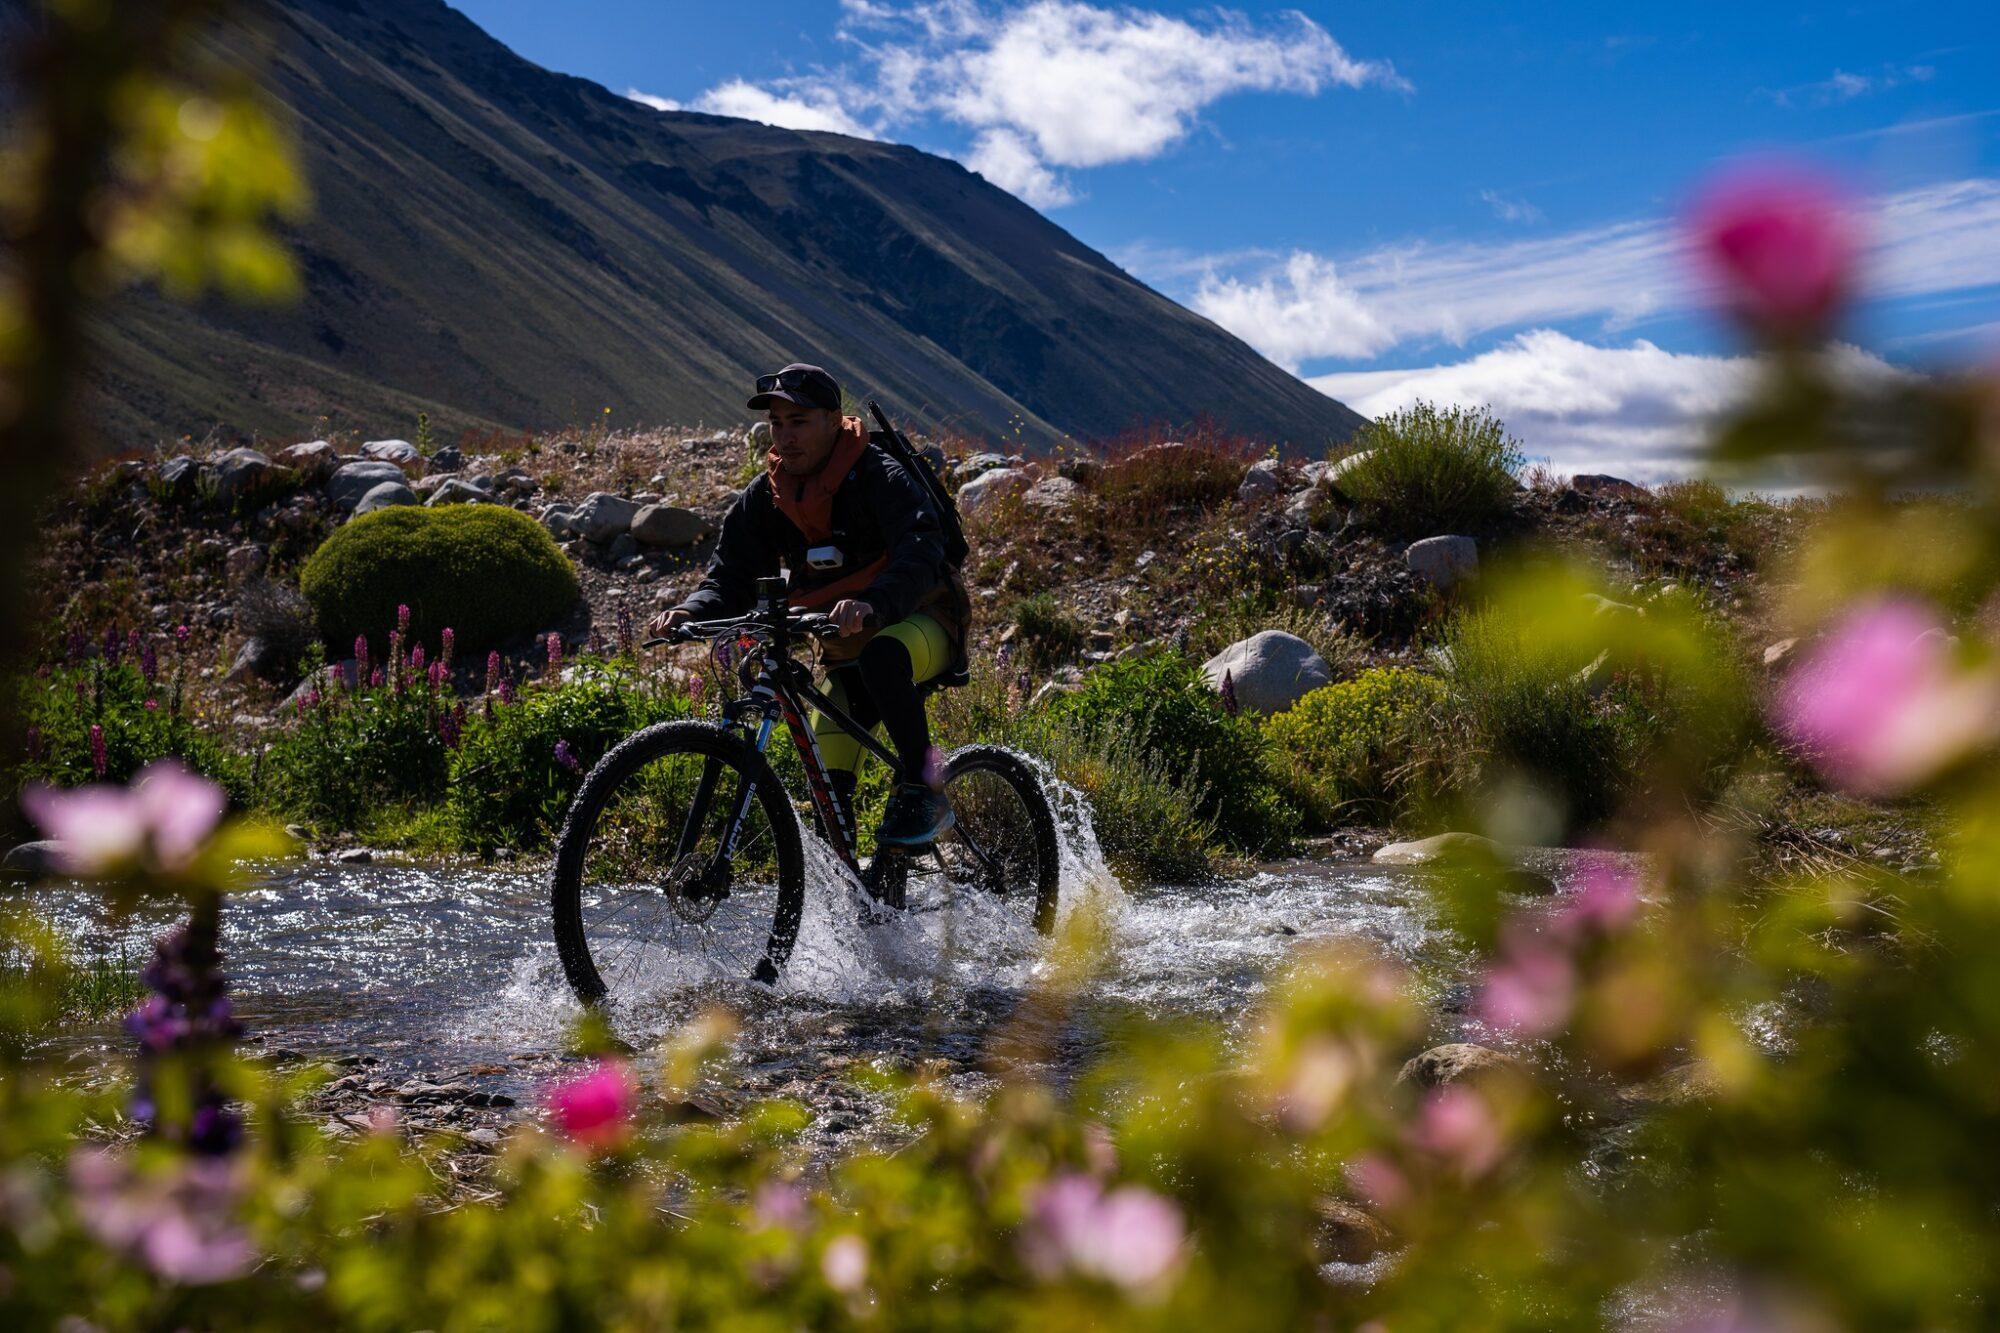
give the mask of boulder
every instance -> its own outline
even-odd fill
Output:
[[[11,848],[0,859],[0,873],[11,878],[36,879],[62,874],[62,848],[60,843],[53,840],[23,842]]]
[[[353,510],[370,491],[385,483],[403,484],[406,475],[393,463],[377,460],[365,460],[348,463],[335,470],[326,482],[325,493],[332,504],[340,510]]]
[[[1251,466],[1247,471],[1237,493],[1238,502],[1253,504],[1273,499],[1283,491],[1283,484],[1281,475],[1282,465],[1275,459],[1264,459]]]
[[[191,495],[199,474],[199,465],[193,457],[183,455],[168,459],[160,465],[156,474],[159,488],[167,499],[186,499]]]
[[[984,452],[968,456],[958,461],[953,474],[964,481],[968,481],[985,473],[1008,468],[1009,464],[1006,456],[993,452]]]
[[[639,553],[639,544],[630,531],[617,533],[604,548],[607,561],[615,565],[622,565],[634,559]]]
[[[1313,1241],[1315,1255],[1320,1263],[1365,1264],[1394,1247],[1394,1239],[1387,1226],[1364,1208],[1349,1201],[1328,1197],[1316,1201],[1314,1208],[1316,1214]]]
[[[435,451],[427,461],[428,470],[435,474],[445,474],[457,472],[464,466],[464,457],[461,450],[454,446],[446,446]]]
[[[399,480],[381,482],[369,490],[354,507],[353,515],[357,517],[385,508],[402,505],[418,505],[418,498],[408,485]]]
[[[258,543],[247,543],[231,549],[225,557],[225,571],[228,582],[232,585],[240,585],[264,572],[268,562],[268,548]]]
[[[1078,456],[1063,459],[1058,465],[1058,471],[1060,475],[1085,486],[1093,485],[1101,478],[1104,470],[1102,462],[1096,458]]]
[[[574,522],[575,530],[586,539],[599,544],[611,542],[618,536],[628,532],[639,507],[624,497],[601,491],[590,494],[577,510]]]
[[[1461,832],[1446,832],[1422,839],[1385,845],[1373,854],[1374,864],[1406,866],[1427,865],[1449,858],[1470,855],[1493,857],[1499,854],[1499,844],[1478,835]]]
[[[218,503],[227,506],[288,476],[288,471],[257,450],[247,448],[231,449],[210,459],[204,468]]]
[[[1327,490],[1344,499],[1352,500],[1356,498],[1343,488],[1342,481],[1366,459],[1372,455],[1372,450],[1361,450],[1329,463],[1316,483],[1319,488]]]
[[[1609,498],[1627,500],[1647,499],[1650,493],[1640,486],[1627,480],[1604,474],[1580,474],[1570,478],[1569,489],[1588,498]]]
[[[768,420],[757,420],[750,425],[748,438],[750,446],[760,456],[771,448],[771,430]]]
[[[1067,509],[1081,493],[1082,487],[1076,482],[1060,475],[1046,476],[1034,482],[1023,495],[1025,504],[1047,510],[1058,510]]]
[[[551,505],[541,513],[540,520],[544,527],[554,536],[560,540],[569,538],[575,535],[576,510],[572,507],[561,505]]]
[[[690,509],[664,504],[652,504],[638,510],[632,519],[628,530],[641,546],[656,548],[683,548],[697,544],[710,534],[712,527],[704,516]]]
[[[1320,489],[1325,485],[1326,479],[1334,464],[1322,460],[1306,464],[1300,470],[1300,479],[1307,489]]]
[[[292,445],[275,455],[278,463],[295,471],[306,481],[316,484],[328,477],[340,465],[338,450],[329,441],[317,440]]]
[[[1024,495],[1032,483],[1022,470],[1004,467],[983,472],[963,485],[957,493],[957,503],[961,516],[973,520],[997,508],[1006,500]]]
[[[1278,630],[1266,630],[1231,645],[1203,665],[1210,687],[1220,690],[1226,672],[1230,678],[1239,708],[1258,713],[1271,714],[1284,711],[1311,690],[1333,683],[1333,676],[1326,662],[1300,637]]]
[[[424,462],[422,454],[414,445],[406,441],[391,439],[365,443],[361,449],[361,457],[394,464],[408,473],[420,472]]]
[[[1398,1073],[1397,1081],[1425,1089],[1441,1087],[1494,1072],[1517,1073],[1523,1069],[1520,1060],[1509,1054],[1471,1043],[1447,1043],[1427,1050],[1407,1061]]]
[[[1412,543],[1405,551],[1406,563],[1412,572],[1438,588],[1449,588],[1477,572],[1479,564],[1476,542],[1471,537],[1449,535],[1431,537]]]
[[[428,506],[437,506],[462,503],[488,503],[492,499],[487,492],[455,477],[447,477],[433,488],[424,503]]]

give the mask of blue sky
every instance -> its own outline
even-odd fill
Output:
[[[1420,398],[1492,404],[1558,470],[1607,468],[1650,478],[1682,470],[1703,418],[1727,402],[1748,369],[1690,281],[1673,222],[1693,189],[1724,161],[1772,152],[1806,159],[1842,177],[1868,219],[1872,291],[1846,331],[1857,372],[2000,358],[2000,7],[1987,3],[1725,4],[1314,4],[1300,8],[880,0],[722,5],[611,0],[457,0],[461,10],[528,59],[670,107],[681,106],[907,142],[963,160],[1161,290],[1214,318],[1307,379],[1371,414]]]

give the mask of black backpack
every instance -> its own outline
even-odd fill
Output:
[[[970,552],[955,499],[946,489],[929,459],[919,456],[907,440],[890,422],[878,404],[871,400],[867,406],[879,427],[874,439],[921,484],[939,518],[947,560],[955,568],[963,565]]]

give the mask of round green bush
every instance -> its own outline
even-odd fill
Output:
[[[346,656],[356,636],[367,634],[379,659],[402,603],[411,607],[410,641],[435,645],[443,629],[453,628],[460,654],[483,650],[561,622],[578,602],[581,589],[573,565],[547,532],[531,518],[512,509],[489,505],[456,505],[434,509],[406,506],[381,510],[346,523],[309,558],[301,574],[301,589],[316,609],[323,634],[336,656]]]

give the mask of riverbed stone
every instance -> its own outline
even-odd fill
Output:
[[[1271,714],[1285,711],[1311,690],[1333,683],[1331,668],[1305,640],[1283,631],[1267,630],[1230,645],[1205,663],[1203,669],[1211,688],[1220,690],[1226,673],[1230,677],[1238,707],[1254,713]]]
[[[388,507],[417,505],[419,501],[413,490],[401,480],[382,482],[369,490],[356,505],[353,511],[355,518]]]
[[[1315,1201],[1314,1253],[1320,1263],[1364,1264],[1394,1247],[1394,1239],[1386,1224],[1358,1204],[1346,1200],[1328,1197]]]
[[[612,493],[599,491],[588,495],[576,511],[574,526],[579,535],[594,543],[604,544],[629,531],[633,519],[639,511],[639,507],[628,499]]]
[[[487,492],[467,482],[451,476],[447,476],[431,488],[425,504],[432,507],[454,504],[473,504],[490,503],[491,497]]]
[[[351,512],[372,489],[389,482],[403,484],[406,475],[394,463],[378,460],[363,460],[348,463],[335,470],[326,483],[325,490],[328,499],[338,509]]]
[[[1471,537],[1455,535],[1440,535],[1414,542],[1405,550],[1405,562],[1411,571],[1434,586],[1447,589],[1478,572],[1479,562],[1476,542]]]
[[[683,548],[697,544],[711,533],[713,527],[702,514],[686,508],[664,504],[650,504],[638,510],[631,520],[629,532],[639,545],[651,548]]]
[[[1462,832],[1446,832],[1422,839],[1389,844],[1377,850],[1372,859],[1375,864],[1409,866],[1432,864],[1445,859],[1468,856],[1495,857],[1499,852],[1499,844],[1479,835]]]
[[[62,873],[62,845],[54,840],[39,840],[22,843],[10,848],[0,860],[0,874],[10,878],[37,879]]]
[[[1405,1062],[1395,1080],[1425,1089],[1436,1088],[1496,1073],[1522,1073],[1522,1063],[1517,1057],[1476,1043],[1445,1043],[1429,1049]]]

